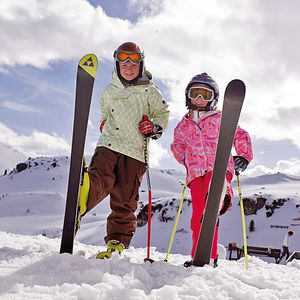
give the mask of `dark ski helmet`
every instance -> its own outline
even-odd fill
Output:
[[[202,74],[195,75],[188,84],[185,90],[186,101],[186,105],[189,109],[209,111],[214,109],[218,101],[219,95],[219,89],[217,84],[212,77],[211,77],[206,73],[200,73]],[[201,83],[204,84],[208,87],[213,90],[214,93],[212,101],[208,101],[207,105],[205,108],[201,108],[196,105],[191,103],[191,99],[189,97],[189,91],[192,86],[197,83]]]
[[[126,83],[130,83],[138,78],[142,78],[144,71],[144,53],[142,50],[136,43],[132,42],[126,42],[122,44],[114,51],[114,52],[113,56],[115,61],[115,67],[117,74],[121,81],[125,81]],[[140,67],[138,77],[130,82],[129,82],[122,77],[120,73],[120,68],[119,63],[122,62],[127,62],[125,61],[129,61],[133,63],[140,63]]]

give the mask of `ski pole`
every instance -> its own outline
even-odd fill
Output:
[[[151,225],[152,205],[151,187],[150,178],[150,174],[148,162],[147,140],[147,139],[144,135],[144,152],[146,169],[146,173],[148,190],[148,228],[147,247],[147,256],[144,260],[146,263],[146,261],[155,262],[151,259],[150,258],[150,247],[151,229]]]
[[[178,222],[182,207],[184,196],[186,188],[186,180],[184,186],[182,193],[180,204],[178,210],[177,216],[175,222],[171,237],[168,249],[165,260],[166,262],[168,261],[168,257],[171,249],[174,237]]]
[[[245,262],[246,270],[248,270],[248,264],[247,247],[246,229],[245,222],[245,217],[244,212],[243,201],[241,191],[241,189],[239,177],[239,173],[238,172],[234,173],[236,174],[238,186],[239,195],[241,210],[242,220],[243,232],[244,244],[244,248]]]

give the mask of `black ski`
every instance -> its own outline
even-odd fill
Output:
[[[240,80],[236,79],[231,81],[228,85],[225,91],[221,122],[219,134],[216,154],[210,188],[208,194],[207,203],[202,222],[202,226],[200,231],[196,250],[193,261],[193,265],[198,266],[204,266],[205,264],[209,264],[215,228],[218,215],[219,205],[226,174],[228,163],[239,118],[245,95],[245,84]]]
[[[76,85],[75,110],[74,115],[73,131],[71,155],[68,186],[64,222],[61,243],[60,253],[68,253],[72,254],[73,250],[73,244],[75,233],[75,226],[77,211],[78,199],[78,195],[82,163],[85,141],[87,128],[94,81],[97,69],[98,63],[97,57],[93,54],[88,54],[81,58],[78,65]]]

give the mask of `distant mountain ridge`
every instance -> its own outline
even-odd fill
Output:
[[[9,170],[5,172],[9,172],[18,162],[24,161],[26,160],[26,156],[22,153],[11,147],[0,142],[0,154],[1,152],[0,159],[0,175],[3,174],[4,174],[5,170]]]
[[[247,184],[251,184],[255,185],[260,184],[260,185],[267,184],[274,184],[282,182],[287,182],[300,181],[300,176],[297,176],[287,175],[283,173],[277,172],[279,173],[261,175],[256,177],[253,177],[245,178],[244,183]]]
[[[60,237],[63,220],[69,168],[69,157],[65,156],[43,157],[30,158],[17,163],[12,171],[4,176],[0,176],[0,229],[8,232],[26,234],[41,234],[51,237]],[[300,178],[279,173],[254,177],[240,176],[243,198],[249,198],[248,203],[245,199],[245,206],[250,205],[247,210],[246,223],[247,231],[252,220],[255,225],[255,232],[247,232],[249,243],[253,245],[281,247],[284,232],[283,228],[291,228],[300,235],[300,226],[296,226],[292,219],[300,215],[298,187]],[[152,189],[152,226],[151,245],[161,251],[166,251],[177,213],[183,189],[186,174],[176,170],[163,170],[150,168],[150,173]],[[106,229],[106,219],[110,212],[109,200],[105,199],[83,218],[82,225],[75,239],[88,244],[103,245]],[[242,244],[241,215],[235,179],[232,185],[235,193],[229,212],[220,218],[220,229],[219,242],[225,246],[234,241]],[[187,188],[172,248],[173,253],[189,254],[191,245],[191,238],[190,221],[192,209],[190,193]],[[147,236],[148,195],[146,181],[143,180],[140,190],[140,199],[137,212],[138,222],[137,230],[132,241],[133,247],[145,247]],[[300,249],[299,239],[295,246]],[[286,201],[277,201],[283,197]]]

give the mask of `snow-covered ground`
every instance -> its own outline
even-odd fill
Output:
[[[182,265],[182,261],[189,258],[179,254],[170,254],[168,263],[164,262],[164,254],[153,250],[151,257],[158,261],[154,263],[144,263],[145,249],[131,247],[121,256],[114,254],[111,260],[97,260],[92,258],[100,249],[104,251],[105,247],[87,245],[76,242],[74,255],[64,254],[58,254],[60,240],[41,236],[17,235],[5,232],[0,232],[1,247],[0,252],[0,299],[117,299],[152,299],[214,299],[250,299],[299,299],[300,291],[299,279],[300,275],[300,261],[293,260],[288,266],[267,263],[255,257],[249,257],[249,269],[245,271],[244,260],[232,261],[220,259],[218,268],[207,266],[202,268],[192,267],[186,270]]]
[[[84,218],[74,246],[74,255],[59,254],[61,232],[64,212],[69,160],[65,157],[30,159],[30,167],[21,172],[14,172],[0,178],[0,299],[246,299],[300,299],[300,287],[296,278],[300,278],[300,261],[295,260],[288,264],[276,265],[272,259],[249,256],[249,270],[245,270],[244,259],[233,261],[225,259],[224,247],[220,246],[220,256],[218,269],[207,266],[200,268],[193,267],[186,269],[181,265],[190,258],[191,236],[189,226],[191,211],[190,195],[187,191],[168,263],[164,262],[184,183],[184,174],[173,170],[150,169],[152,188],[153,204],[156,209],[152,217],[151,256],[156,262],[152,264],[145,263],[147,238],[147,224],[142,227],[138,227],[130,248],[121,255],[114,255],[110,261],[100,261],[93,258],[97,252],[105,249],[103,238],[105,234],[106,218],[109,213],[109,202],[107,198]],[[290,250],[300,250],[300,222],[292,219],[300,216],[299,177],[290,177],[283,174],[274,174],[251,178],[241,175],[242,195],[253,198],[264,197],[270,203],[279,198],[290,198],[283,205],[276,209],[271,217],[267,218],[265,208],[258,210],[256,214],[246,216],[248,245],[280,248],[282,241],[287,230],[293,230],[296,234]],[[240,206],[236,195],[229,212],[220,219],[219,243],[227,246],[229,242],[243,243]],[[148,200],[147,186],[144,181],[140,190],[140,211]],[[249,222],[254,220],[255,232],[249,232]],[[232,185],[237,195],[236,181]]]

